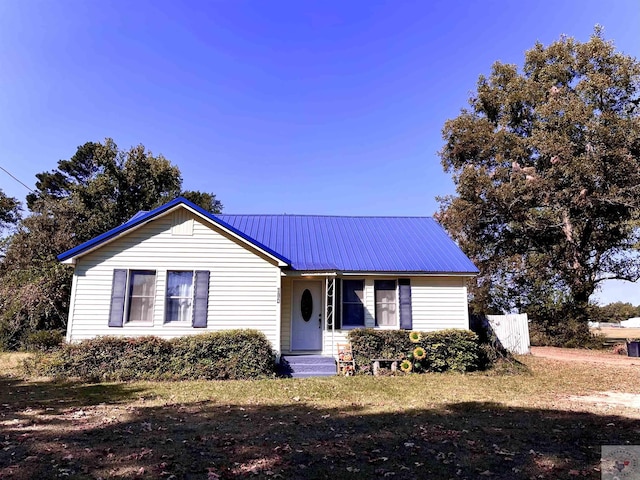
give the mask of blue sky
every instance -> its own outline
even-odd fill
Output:
[[[596,24],[604,25],[605,35],[623,52],[640,58],[640,5],[637,0],[515,1],[238,1],[170,1],[2,0],[0,4],[0,165],[31,186],[37,172],[54,169],[58,160],[71,157],[79,144],[111,137],[123,148],[140,143],[181,167],[185,188],[215,192],[228,213],[303,213],[373,215],[432,215],[437,208],[436,196],[453,193],[453,183],[440,167],[441,129],[446,119],[456,116],[474,88],[479,74],[487,73],[494,61],[522,64],[523,55],[537,40],[547,44],[566,34],[586,42]],[[614,284],[599,294],[602,301],[628,300],[640,304],[640,286]],[[23,200],[26,189],[0,171],[0,189]]]

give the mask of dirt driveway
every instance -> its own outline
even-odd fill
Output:
[[[531,347],[532,356],[558,361],[563,361],[586,364],[601,365],[609,365],[617,367],[629,367],[629,373],[640,373],[640,358],[614,354],[609,351],[596,351],[590,350],[550,347]],[[600,411],[607,412],[618,411],[622,408],[636,411],[640,410],[640,393],[613,391],[600,391],[587,395],[559,395],[558,400],[561,405],[568,401],[573,411],[575,404],[587,404]],[[619,373],[621,370],[616,369]]]
[[[531,347],[532,356],[537,357],[541,357],[555,360],[581,362],[616,365],[621,366],[640,366],[640,358],[614,354],[608,351],[596,351],[590,350],[550,347]]]

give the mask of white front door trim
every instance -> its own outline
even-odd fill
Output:
[[[320,280],[293,280],[292,285],[291,326],[290,339],[291,351],[295,351],[318,352],[322,351],[324,324],[324,299],[323,282]],[[312,306],[308,320],[304,320],[301,309],[302,297],[304,290],[309,290],[312,300]]]

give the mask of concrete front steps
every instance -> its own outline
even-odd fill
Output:
[[[280,372],[283,376],[297,378],[312,377],[333,376],[337,373],[335,360],[332,356],[314,355],[283,355],[280,360]]]

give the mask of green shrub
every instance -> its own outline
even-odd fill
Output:
[[[124,337],[99,337],[74,344],[66,344],[59,350],[49,355],[41,355],[27,364],[26,369],[28,374],[66,378],[74,377],[89,381],[155,380],[172,379],[182,380],[193,379],[243,379],[265,377],[275,373],[275,355],[267,338],[260,332],[252,330],[234,330],[209,333],[166,340],[151,336],[134,338]]]
[[[408,359],[411,363],[411,371],[418,372],[471,371],[486,367],[483,354],[481,350],[477,335],[468,330],[451,329],[432,332],[418,332],[419,339],[414,342],[409,337],[409,332],[402,330],[378,330],[370,329],[353,329],[348,334],[354,353],[354,358],[359,371],[368,371],[372,359],[379,358]],[[423,355],[417,357],[414,350],[418,347],[424,349]]]
[[[58,351],[46,357],[40,357],[32,367],[35,373],[46,376],[65,377],[76,377],[88,381],[150,379],[160,378],[165,373],[170,356],[171,348],[171,343],[153,336],[135,338],[119,337],[99,337],[74,344],[66,344]]]
[[[554,321],[542,321],[532,322],[529,324],[530,342],[532,346],[550,346],[568,348],[577,348],[600,349],[605,348],[605,336],[601,334],[593,334],[586,323],[568,319],[562,322]]]
[[[181,379],[185,372],[189,372],[186,378],[221,379],[237,379],[258,378],[272,375],[275,371],[275,354],[268,339],[261,332],[254,330],[230,330],[178,338],[173,340],[173,353],[171,361],[171,374]]]
[[[63,344],[65,337],[64,331],[58,330],[40,330],[28,334],[23,343],[23,346],[26,350],[34,352],[47,352],[52,351],[58,348]]]

